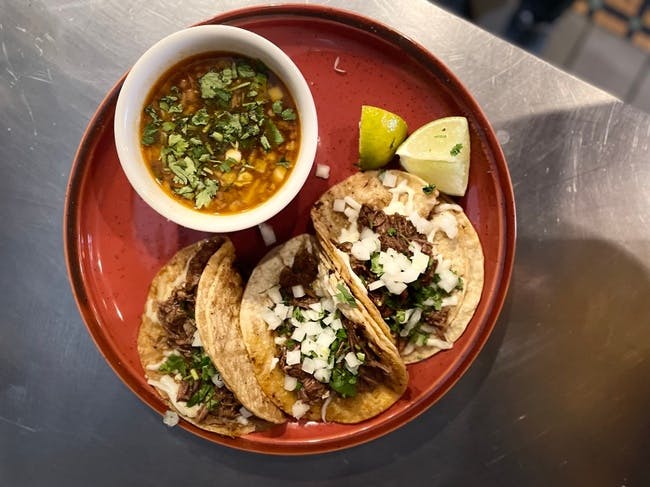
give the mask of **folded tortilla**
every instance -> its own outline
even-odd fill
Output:
[[[318,421],[356,423],[377,415],[395,403],[405,390],[408,380],[406,369],[394,345],[351,294],[349,288],[320,249],[314,237],[304,234],[296,237],[270,252],[253,271],[244,292],[240,315],[240,322],[245,344],[253,363],[258,381],[264,391],[278,407],[294,417]]]
[[[203,429],[229,436],[238,436],[269,427],[269,423],[281,423],[287,421],[285,417],[264,394],[257,383],[241,337],[237,320],[243,287],[241,278],[233,266],[234,248],[230,240],[222,237],[214,237],[189,246],[179,251],[157,274],[152,281],[146,302],[138,337],[138,352],[148,381],[158,392],[170,408],[189,422]]]
[[[484,278],[484,257],[478,236],[461,207],[440,196],[436,190],[418,177],[402,171],[389,170],[357,173],[329,189],[312,208],[311,216],[320,242],[333,263],[377,325],[396,343],[406,364],[425,359],[442,350],[449,349],[465,330],[480,302]]]

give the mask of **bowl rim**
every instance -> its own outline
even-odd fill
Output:
[[[153,209],[164,217],[182,226],[200,231],[213,232],[233,232],[253,227],[268,220],[284,209],[298,194],[308,177],[314,164],[318,141],[318,124],[316,108],[310,88],[299,69],[287,54],[269,40],[257,34],[242,28],[225,25],[199,25],[177,31],[156,42],[141,55],[127,74],[117,99],[114,122],[114,134],[118,158],[128,181],[139,196]],[[211,52],[232,53],[246,57],[259,59],[277,76],[281,79],[296,103],[300,128],[300,147],[293,169],[283,184],[271,197],[255,206],[241,212],[225,214],[212,214],[195,210],[185,205],[166,194],[151,175],[141,152],[139,136],[139,128],[143,106],[153,85],[174,66],[186,59]],[[205,46],[209,42],[216,42],[236,47],[222,50]]]

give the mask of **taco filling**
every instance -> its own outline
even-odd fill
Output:
[[[167,299],[158,303],[156,315],[158,323],[164,331],[154,348],[161,350],[165,358],[157,363],[145,364],[145,370],[158,373],[156,379],[148,378],[148,383],[165,392],[176,410],[184,416],[198,423],[223,424],[234,421],[243,425],[247,424],[251,414],[225,385],[218,371],[204,349],[197,328],[195,315],[197,291],[200,277],[210,258],[223,243],[223,239],[215,238],[205,242],[188,262],[186,266],[185,279],[175,287]]]
[[[453,344],[445,337],[449,325],[448,315],[450,307],[457,305],[464,282],[452,268],[451,263],[435,252],[433,241],[436,231],[441,229],[451,238],[457,231],[454,217],[447,218],[447,213],[434,213],[438,207],[434,207],[429,218],[423,218],[416,211],[408,212],[407,205],[400,202],[399,195],[412,189],[403,184],[390,189],[394,201],[383,209],[357,203],[352,197],[334,201],[334,211],[344,212],[348,219],[350,226],[342,228],[336,245],[340,254],[349,264],[351,270],[367,291],[369,298],[376,307],[387,324],[401,354],[406,355],[423,346],[450,349]]]
[[[299,419],[311,406],[322,405],[323,409],[336,396],[347,398],[372,389],[378,384],[386,381],[386,376],[390,374],[389,368],[381,363],[380,358],[364,335],[363,326],[348,319],[340,310],[339,306],[356,307],[356,301],[343,281],[338,282],[336,295],[328,292],[319,277],[318,258],[303,244],[295,255],[292,266],[284,266],[280,273],[278,285],[270,288],[267,293],[273,304],[264,309],[262,317],[274,335],[275,351],[271,367],[279,367],[284,373],[284,390],[296,392],[298,400],[293,404],[293,415]]]

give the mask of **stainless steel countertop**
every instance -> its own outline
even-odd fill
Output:
[[[3,172],[0,182],[0,482],[4,485],[180,485],[296,485],[300,484],[425,485],[650,485],[650,414],[650,117],[422,0],[390,1],[339,0],[322,3],[360,12],[390,25],[428,48],[454,71],[478,99],[498,133],[511,170],[518,212],[517,256],[510,292],[500,319],[486,347],[461,381],[425,414],[390,435],[351,450],[305,458],[277,458],[238,452],[206,442],[180,429],[167,430],[159,418],[121,383],[97,351],[81,320],[68,286],[62,247],[62,211],[69,169],[82,133],[103,96],[148,46],[167,34],[225,10],[259,2],[237,1],[23,1],[0,0],[0,150]]]

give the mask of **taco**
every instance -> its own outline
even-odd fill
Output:
[[[465,330],[480,300],[484,277],[483,252],[476,232],[460,206],[442,197],[437,190],[418,177],[401,171],[390,170],[357,173],[329,189],[312,208],[311,216],[318,236],[325,250],[358,299],[387,336],[391,336],[406,364],[425,359],[442,350],[450,349]]]
[[[253,271],[245,290],[241,306],[240,323],[245,343],[254,366],[258,381],[265,392],[280,408],[295,418],[329,422],[356,423],[377,415],[395,403],[405,390],[408,380],[406,369],[395,347],[352,295],[348,286],[333,268],[319,247],[314,237],[304,234],[295,237],[269,253]]]
[[[151,283],[138,336],[138,350],[148,383],[154,387],[172,410],[189,422],[203,429],[230,436],[238,436],[269,427],[269,423],[286,422],[285,416],[264,394],[257,383],[239,331],[238,322],[239,306],[243,287],[241,278],[233,266],[234,248],[229,239],[214,237],[189,246],[179,251],[157,274]],[[227,334],[227,342],[220,341]]]

